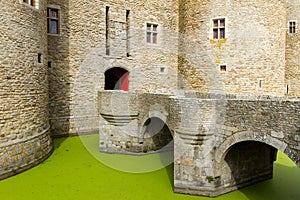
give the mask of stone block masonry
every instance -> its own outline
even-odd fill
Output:
[[[299,35],[300,27],[299,25],[300,21],[300,15],[299,11],[300,7],[300,3],[299,0],[293,0],[287,2],[287,18],[286,23],[287,25],[286,43],[286,62],[285,83],[286,95],[293,96],[299,96],[300,92],[300,69],[299,64],[300,66],[300,60],[299,56],[300,52],[300,33]],[[290,22],[294,22],[295,24],[295,32],[290,32]]]
[[[48,52],[47,45],[46,9],[47,5],[47,0],[40,0],[33,6],[18,0],[8,1],[0,7],[0,18],[1,22],[0,33],[0,47],[1,51],[0,56],[0,178],[4,178],[13,175],[38,164],[49,156],[52,151],[52,144],[50,136],[50,131],[48,103],[48,80],[47,57]]]
[[[134,93],[118,91],[100,91],[98,103],[100,137],[99,146],[101,152],[136,154],[143,155],[161,150],[173,139],[174,143],[174,188],[175,192],[188,194],[208,196],[215,196],[271,178],[273,173],[273,163],[276,158],[277,149],[284,152],[300,167],[299,119],[300,107],[300,102],[298,98],[263,96],[226,95],[180,91],[175,91],[171,94],[141,93]],[[144,129],[149,127],[148,119],[159,118],[164,125],[153,135],[146,135]],[[160,147],[154,150],[153,146]],[[158,120],[155,127],[159,126]],[[156,140],[157,136],[162,140]]]
[[[52,141],[50,137],[49,127],[43,132],[33,136],[21,139],[16,139],[15,141],[3,143],[0,146],[0,178],[1,179],[14,175],[39,164],[47,158],[49,157],[53,150]]]
[[[105,89],[105,72],[112,68],[123,68],[129,72],[129,90],[151,92],[158,90],[168,90],[177,88],[178,20],[178,0],[166,1],[118,1],[104,0],[86,1],[68,1],[48,0],[49,7],[58,7],[60,14],[60,33],[56,35],[48,35],[48,42],[49,60],[53,64],[49,70],[50,118],[52,134],[56,136],[63,135],[68,135],[98,131],[98,118],[96,109],[97,88]],[[153,23],[158,25],[158,44],[147,44],[146,39],[146,23]],[[107,43],[109,43],[109,54],[107,54]]]
[[[105,72],[110,69],[119,67],[129,71],[129,91],[151,92],[160,91],[168,91],[174,89],[190,89],[205,92],[269,95],[286,95],[288,87],[289,95],[297,95],[297,52],[297,34],[291,35],[287,33],[287,25],[286,20],[299,20],[297,13],[297,1],[253,0],[249,1],[198,1],[182,0],[145,2],[100,0],[90,1],[67,1],[49,0],[47,6],[59,9],[60,31],[58,35],[48,35],[48,59],[53,64],[49,70],[50,118],[52,135],[70,135],[98,131],[96,107],[96,90],[105,88]],[[225,38],[213,38],[214,25],[213,20],[225,19]],[[158,40],[156,44],[147,43],[147,24],[157,25]]]
[[[34,165],[46,158],[52,149],[50,136],[64,136],[100,132],[100,150],[108,152],[148,152],[160,149],[174,137],[175,143],[175,188],[177,192],[214,196],[271,176],[272,165],[277,148],[283,151],[299,165],[300,136],[298,129],[299,99],[264,96],[250,98],[226,94],[270,95],[285,96],[299,95],[299,11],[300,0],[251,0],[247,1],[195,0],[148,1],[120,0],[39,0],[27,2],[20,0],[3,1],[0,11],[0,117],[0,172],[4,178]],[[58,25],[56,34],[47,34],[47,24]],[[261,155],[254,150],[243,155],[238,152],[246,148],[264,151]],[[249,163],[262,162],[256,171]],[[236,166],[249,166],[249,174]],[[234,162],[236,156],[244,158],[241,162]],[[121,88],[129,92],[114,91]],[[55,10],[55,14],[49,12],[48,8]],[[190,90],[207,93],[187,92]],[[295,28],[290,28],[290,21]],[[211,93],[225,94],[219,96]]]

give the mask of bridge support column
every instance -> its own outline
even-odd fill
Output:
[[[215,161],[214,157],[215,152],[214,148],[215,142],[214,130],[215,118],[215,106],[214,102],[205,100],[201,101],[197,99],[188,98],[176,100],[177,106],[173,107],[178,107],[180,118],[180,123],[174,134],[174,191],[178,193],[206,196],[215,196],[214,193],[219,177],[216,177],[215,172]],[[175,104],[174,100],[173,104]]]
[[[216,187],[218,181],[220,177],[215,176],[215,166],[213,145],[208,142],[201,145],[195,141],[199,142],[207,136],[195,132],[191,132],[179,130],[180,131],[176,131],[174,138],[174,191],[178,193],[206,196],[216,196],[214,194]]]

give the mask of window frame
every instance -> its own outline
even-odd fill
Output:
[[[158,23],[146,22],[146,43],[149,44],[154,45],[158,45],[159,40],[158,39],[159,31],[159,27]],[[154,38],[154,34],[155,36],[155,41]],[[150,40],[147,39],[149,38]]]
[[[298,24],[296,20],[289,20],[288,23],[288,33],[293,35],[297,33],[297,26]]]
[[[39,0],[19,0],[20,3],[27,6],[31,8],[38,9],[39,7]]]
[[[225,39],[226,39],[226,25],[227,21],[225,17],[220,17],[216,18],[213,18],[212,21],[212,39],[216,40]],[[223,23],[220,22],[224,21],[223,22]]]
[[[219,69],[221,73],[223,73],[227,72],[228,68],[227,70],[227,65],[225,64],[221,64],[220,66],[219,64]]]
[[[61,30],[60,29],[60,8],[52,7],[53,6],[48,6],[47,9],[47,31],[48,35],[60,35]],[[56,32],[51,32],[52,28],[52,22],[56,22]],[[51,12],[56,12],[56,16],[55,17],[51,15],[53,13]]]

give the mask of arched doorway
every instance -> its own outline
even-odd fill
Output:
[[[129,87],[129,72],[125,69],[118,67],[113,67],[115,68],[108,69],[105,73],[105,90],[121,90],[128,91]]]

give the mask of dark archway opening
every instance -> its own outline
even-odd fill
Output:
[[[114,67],[116,68],[112,68],[106,71],[104,75],[105,75],[105,90],[121,90],[128,91],[129,87],[129,73],[128,71],[124,69],[119,67]]]
[[[252,141],[246,141],[242,142],[233,145],[227,154],[225,158],[225,162],[226,162],[230,170],[226,170],[224,176],[227,176],[227,182],[231,186],[236,186],[239,188],[247,186],[254,183],[273,178],[273,164],[276,159],[277,149],[269,145],[260,142]]]
[[[170,130],[163,120],[159,118],[155,117],[150,117],[152,118],[147,119],[143,127],[143,134],[144,138],[143,145],[143,149],[155,151],[163,148],[164,146],[166,151],[174,148],[170,141],[174,140]]]

